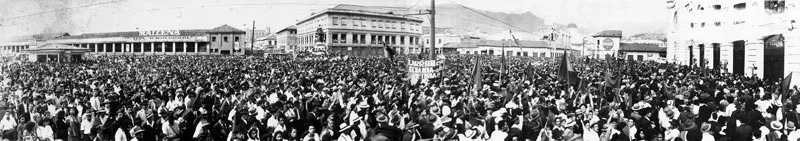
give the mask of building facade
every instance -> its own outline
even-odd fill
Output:
[[[297,28],[297,35],[299,43],[297,50],[302,51],[308,51],[320,45],[327,47],[327,52],[349,55],[383,55],[383,42],[387,43],[399,53],[405,54],[409,48],[420,46],[421,26],[422,21],[421,18],[401,15],[403,13],[395,13],[395,9],[404,9],[406,8],[388,7],[380,7],[349,5],[340,5],[324,10],[300,21],[296,24]],[[318,29],[322,29],[325,35],[326,42],[318,44],[316,34]]]
[[[276,38],[277,44],[276,49],[281,50],[288,52],[292,52],[297,49],[298,45],[297,31],[296,26],[293,25],[276,32]]]
[[[593,48],[591,49],[587,49],[591,51],[585,53],[591,53],[591,57],[603,59],[607,56],[619,56],[621,39],[622,39],[622,32],[618,30],[606,30],[598,33],[589,38],[588,41],[591,42],[590,44],[595,46],[584,47],[587,48]]]
[[[650,61],[665,62],[666,54],[667,52],[665,47],[659,47],[659,44],[641,43],[620,43],[619,47],[620,47],[619,53],[625,60],[646,61]]]
[[[780,79],[793,72],[796,78],[800,76],[800,30],[796,30],[795,21],[800,20],[800,11],[797,7],[800,1],[786,0],[734,0],[726,1],[690,0],[667,0],[667,7],[669,14],[670,29],[667,34],[667,46],[668,50],[667,61],[685,65],[711,68],[719,71],[774,80]],[[792,84],[799,84],[797,78]]]
[[[24,53],[19,49],[29,48],[33,48],[40,45],[51,44],[62,44],[91,49],[89,53],[84,54],[89,56],[96,55],[243,55],[244,31],[225,25],[211,29],[181,30],[156,30],[121,32],[95,33],[90,33],[78,35],[61,34],[58,36],[46,36],[40,35],[26,36],[22,38],[14,40],[6,41],[3,46],[11,45],[10,51],[5,49],[1,52],[20,53]]]
[[[518,41],[520,45],[512,40],[494,40],[473,39],[469,40],[465,40],[459,43],[448,43],[443,46],[447,48],[451,47],[457,49],[458,54],[476,54],[485,55],[502,56],[504,51],[506,56],[519,56],[542,57],[554,57],[561,56],[565,50],[573,54],[577,52],[568,48],[554,48],[546,41],[530,41],[522,40]]]
[[[436,41],[434,41],[436,49],[436,54],[441,54],[444,50],[445,54],[451,53],[455,53],[451,51],[455,48],[445,48],[444,44],[451,43],[458,43],[462,41],[463,36],[456,35],[454,34],[445,33],[441,34],[436,34]],[[411,54],[419,54],[423,52],[427,52],[430,48],[431,43],[429,34],[426,34],[421,36],[421,41],[424,41],[421,46],[417,47],[413,47],[409,48],[408,53]]]

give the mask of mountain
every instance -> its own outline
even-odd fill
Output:
[[[468,9],[454,4],[442,4],[436,6],[436,26],[441,27],[450,28],[450,31],[456,34],[490,34],[506,32],[509,30],[519,31],[519,29],[509,26],[503,23],[504,22],[531,32],[535,32],[540,26],[544,24],[545,20],[529,12],[521,13],[510,13],[487,11],[480,10],[472,8]],[[429,20],[428,16],[422,16],[425,21],[424,25],[429,26]],[[473,11],[473,10],[481,13],[493,18],[489,18]],[[496,20],[498,20],[504,21],[502,22]]]

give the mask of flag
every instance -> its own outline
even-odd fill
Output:
[[[558,77],[563,81],[567,82],[567,84],[571,84],[575,82],[577,82],[577,73],[572,66],[567,56],[568,56],[566,49],[563,56],[562,54],[562,58],[561,63],[558,73]]]
[[[780,89],[781,91],[782,97],[782,101],[790,97],[788,91],[790,87],[792,77],[792,73],[789,74],[789,75],[785,77],[785,78],[781,83]]]
[[[612,72],[608,71],[606,73],[605,79],[604,86],[613,88],[617,88],[620,87],[621,83],[621,78],[620,74],[616,74],[615,76]]]
[[[391,48],[384,42],[383,44],[384,46],[384,53],[385,57],[386,57],[393,60],[394,55],[396,54],[395,50]]]
[[[472,77],[473,75],[473,91],[477,92],[477,91],[481,90],[482,84],[482,66],[480,58],[476,58],[476,63],[474,67]]]

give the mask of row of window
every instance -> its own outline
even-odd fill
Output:
[[[29,48],[29,46],[2,46],[1,48],[0,46],[0,51],[5,52],[9,52],[7,51],[14,52],[21,52],[21,51]]]
[[[217,41],[217,37],[212,36],[211,38],[211,42],[215,42]],[[229,40],[229,38],[227,37],[223,37],[222,40],[222,42],[228,42]],[[234,37],[234,42],[239,42],[240,38],[237,36]]]
[[[155,43],[153,47],[150,43],[140,44],[133,43],[135,44],[125,44],[107,45],[104,47],[98,43],[96,47],[93,45],[88,45],[70,44],[73,46],[87,48],[94,52],[184,52],[183,46],[177,45],[173,46],[172,43],[165,43],[162,47],[162,43]],[[185,50],[185,52],[206,52],[205,51],[207,48],[206,44],[197,44],[197,51],[195,49],[195,43],[187,43]],[[214,48],[209,51],[213,52]]]
[[[369,38],[371,42],[367,43],[367,34],[352,34],[352,38],[348,43],[348,38],[347,34],[343,33],[333,33],[328,41],[328,42],[333,43],[341,43],[364,44],[381,44],[385,42],[392,45],[419,45],[419,37],[405,37],[401,36],[381,35],[370,35]],[[312,44],[316,43],[316,37],[313,35],[307,35],[309,36],[304,36],[299,39],[302,44]],[[406,43],[407,39],[410,42]]]
[[[689,26],[691,28],[701,28],[706,27],[706,23],[704,22],[700,22],[702,23],[690,23]],[[734,20],[733,25],[737,25],[745,23],[745,21],[735,21]],[[715,22],[714,21],[713,26],[718,27],[722,25],[722,22]]]
[[[469,54],[473,54],[492,55],[503,55],[501,54],[495,54],[495,51],[493,50],[483,50],[481,51],[467,51],[464,53]],[[516,52],[516,53],[513,51],[506,51],[506,54],[504,55],[511,56],[529,56],[529,52]],[[547,53],[545,52],[538,53],[536,52],[530,52],[530,56],[535,57],[546,57]],[[560,56],[561,53],[552,52],[553,54],[553,56]]]
[[[346,17],[331,17],[331,23],[333,26],[337,26],[368,27],[384,29],[398,29],[405,30],[407,28],[412,31],[421,31],[417,28],[412,28],[420,25],[417,23],[410,23],[408,24],[404,21],[380,20],[376,20],[374,19],[370,20],[363,18],[355,18],[349,19]]]

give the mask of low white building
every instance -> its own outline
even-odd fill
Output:
[[[666,48],[660,47],[656,44],[629,43],[620,43],[620,49],[619,51],[621,56],[623,56],[626,60],[647,61],[658,61],[660,62],[665,60],[666,56]]]
[[[457,48],[458,54],[478,54],[487,55],[502,56],[504,51],[507,56],[520,56],[543,57],[548,57],[559,56],[563,54],[564,50],[568,50],[572,53],[575,53],[574,50],[570,50],[569,48],[551,48],[549,43],[546,41],[520,41],[518,46],[514,41],[510,40],[465,40],[460,43],[453,43],[445,44],[445,47],[452,47]]]

